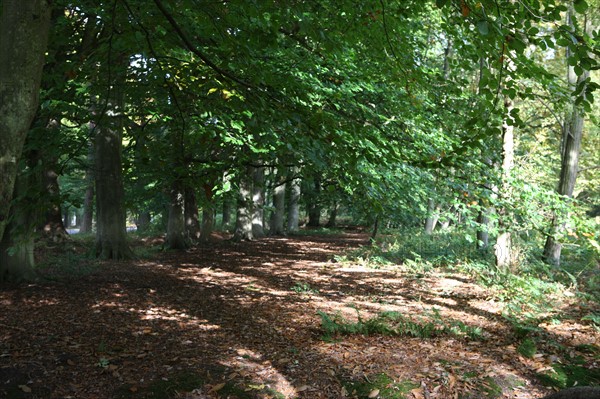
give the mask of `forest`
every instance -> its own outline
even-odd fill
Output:
[[[0,398],[186,398],[190,399],[399,398],[538,398],[571,387],[600,385],[600,107],[594,98],[600,85],[600,0],[286,0],[0,0]],[[598,389],[559,392],[557,399],[600,398]]]

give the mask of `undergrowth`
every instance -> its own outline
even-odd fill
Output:
[[[495,266],[492,242],[487,249],[478,249],[475,243],[463,231],[449,229],[426,236],[421,230],[407,229],[380,237],[369,245],[361,247],[336,258],[337,262],[347,262],[375,269],[392,269],[405,274],[421,276],[433,273],[458,273],[470,276],[475,281],[486,288],[491,298],[504,304],[504,317],[514,325],[535,327],[542,321],[548,318],[557,316],[561,304],[570,302],[574,293],[583,299],[600,302],[600,277],[590,265],[597,265],[598,258],[584,248],[567,245],[564,254],[563,265],[559,270],[540,261],[543,242],[529,236],[520,237],[516,233],[513,239],[514,267],[506,269],[500,269]],[[594,325],[600,318],[591,313],[588,318]]]
[[[484,340],[482,330],[478,327],[469,326],[460,321],[442,317],[437,311],[433,311],[429,315],[421,316],[417,319],[408,317],[398,312],[392,311],[382,312],[371,318],[363,319],[357,309],[358,321],[351,321],[346,319],[338,313],[330,314],[321,311],[317,311],[321,319],[321,325],[324,332],[323,340],[331,340],[336,334],[349,335],[353,334],[370,335],[377,334],[395,336],[405,336],[417,338],[430,338],[438,336],[448,335],[476,340]]]

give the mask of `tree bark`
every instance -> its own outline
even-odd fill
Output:
[[[502,157],[502,183],[501,194],[505,199],[510,197],[510,185],[509,181],[514,164],[514,126],[509,124],[508,117],[505,118],[502,126],[503,140]],[[506,219],[506,208],[499,210],[499,235],[495,247],[495,264],[500,269],[506,269],[510,267],[512,263],[512,238],[509,224]],[[513,107],[511,99],[505,98],[505,111],[508,116]]]
[[[13,282],[19,282],[25,280],[35,280],[34,261],[34,236],[36,219],[26,201],[20,201],[13,204],[10,210],[10,221],[0,242],[0,282],[8,281]],[[14,191],[14,197],[18,197],[24,195],[27,190],[28,181],[30,177],[25,173],[20,173],[16,180]]]
[[[331,207],[328,220],[326,224],[327,229],[328,228],[334,228],[336,227],[338,211],[339,209],[339,205],[335,199]]]
[[[136,221],[136,231],[139,233],[143,233],[147,232],[150,227],[151,220],[152,216],[150,211],[146,210],[143,210],[138,213],[135,223]]]
[[[200,224],[199,215],[198,203],[196,198],[196,194],[194,189],[187,184],[184,190],[184,206],[185,228],[187,237],[191,240],[194,241],[201,239],[201,228]]]
[[[124,126],[124,88],[125,84],[128,58],[122,53],[112,66],[117,73],[116,80],[110,82],[101,104],[95,104],[103,109],[103,113],[99,115],[95,131],[95,174],[97,220],[96,239],[96,256],[103,259],[126,259],[131,258],[133,254],[127,242],[126,231],[126,216],[124,204],[124,191],[122,171],[122,134]]]
[[[288,205],[287,231],[291,233],[295,232],[299,230],[299,203],[301,192],[301,180],[295,175],[298,173],[298,169],[299,168],[295,167],[290,170],[291,179],[290,188],[290,197]]]
[[[271,235],[281,235],[285,234],[284,224],[285,210],[285,199],[286,183],[280,171],[278,171],[277,176],[275,180],[275,185],[273,195],[273,201],[274,211],[272,215],[271,222],[270,231]]]
[[[489,218],[488,214],[489,210],[484,208],[484,203],[481,199],[479,202],[482,208],[479,212],[477,222],[479,226],[477,232],[477,248],[481,250],[487,249],[489,245],[489,235],[488,230],[489,222]]]
[[[252,180],[253,168],[249,166],[240,177],[239,182],[239,191],[238,196],[236,224],[233,240],[238,241],[254,239],[253,233],[252,218],[253,212],[252,207],[253,203],[252,194]]]
[[[427,216],[425,224],[425,234],[430,235],[432,234],[439,219],[439,207],[436,207],[434,200],[432,198],[428,198],[428,203]]]
[[[584,112],[573,103],[571,113],[567,115],[566,120],[562,128],[562,143],[561,166],[559,182],[557,189],[558,194],[568,198],[572,198],[577,177],[579,161],[584,124]],[[560,221],[556,214],[554,216],[551,225],[551,231],[546,240],[542,257],[545,262],[556,267],[560,266],[560,261],[562,245],[558,239],[566,227],[564,222]],[[577,85],[588,79],[590,75],[589,71],[584,70],[583,74],[577,77],[572,66],[568,66],[567,75],[568,82],[570,90],[574,90]],[[569,11],[567,23],[569,26],[573,26],[572,19],[573,10],[572,7]],[[591,33],[591,23],[588,22],[585,30]],[[571,51],[567,49],[566,58],[570,56]]]
[[[252,233],[254,238],[261,238],[265,236],[264,227],[264,217],[265,195],[264,196],[265,171],[265,167],[252,167],[253,171],[252,175],[253,179],[252,194],[253,207],[252,208]]]
[[[200,240],[205,242],[210,240],[212,233],[214,229],[215,221],[214,193],[213,190],[214,180],[211,179],[211,183],[205,183],[203,187],[204,189],[204,199],[202,209],[202,220],[200,236]]]
[[[185,195],[182,181],[180,179],[176,179],[173,183],[170,192],[169,212],[168,215],[167,232],[165,246],[170,249],[182,250],[188,248],[188,243],[186,239],[185,210]]]
[[[307,202],[308,217],[308,221],[307,225],[314,228],[320,227],[320,220],[322,208],[321,203],[321,182],[319,177],[314,177],[309,183],[309,189],[306,194]]]
[[[95,186],[94,185],[94,146],[93,141],[89,145],[89,150],[87,160],[88,163],[85,176],[86,188],[84,196],[83,207],[82,220],[80,228],[80,233],[88,233],[92,232],[94,205]]]
[[[27,2],[11,1],[3,1],[0,19],[0,241],[9,221],[9,214],[17,172],[18,161],[21,155],[27,132],[35,115],[38,106],[41,78],[50,25],[51,6],[47,0],[32,0]]]

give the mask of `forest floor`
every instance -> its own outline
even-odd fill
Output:
[[[588,324],[579,323],[584,310],[572,303],[561,312],[560,323],[543,323],[533,333],[534,354],[526,358],[517,350],[525,342],[503,314],[500,302],[468,276],[438,272],[416,274],[394,269],[375,269],[336,260],[335,255],[368,243],[368,235],[356,232],[333,235],[301,235],[237,243],[220,238],[185,252],[160,251],[154,241],[137,242],[140,259],[124,262],[98,262],[79,255],[75,243],[69,265],[48,266],[44,272],[54,281],[0,287],[0,398],[120,398],[124,399],[157,398],[315,398],[539,398],[550,391],[538,376],[569,360],[578,359],[577,367],[588,370],[595,369],[600,333]],[[384,311],[403,316],[398,329],[384,330],[376,317]]]

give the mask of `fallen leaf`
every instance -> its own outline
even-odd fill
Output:
[[[217,392],[223,388],[226,384],[225,383],[221,383],[214,386],[210,389],[209,393]]]
[[[18,386],[23,392],[27,393],[31,393],[32,392],[31,388],[26,385],[20,385]]]
[[[309,389],[309,387],[308,385],[304,385],[296,389],[297,392],[307,391],[305,390]]]
[[[368,398],[373,399],[371,398],[375,398],[379,395],[380,391],[379,389],[375,389],[373,390],[369,393]]]
[[[422,388],[415,388],[410,391],[412,395],[413,395],[415,399],[424,399],[423,390]]]

